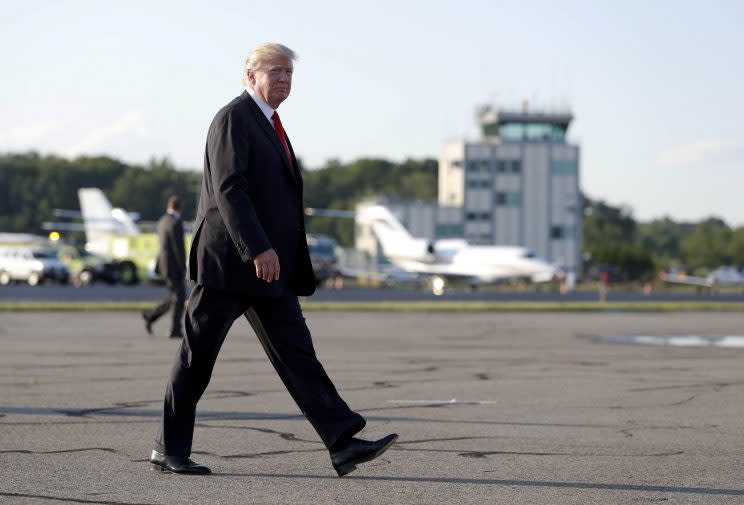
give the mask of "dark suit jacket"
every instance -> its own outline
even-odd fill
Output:
[[[157,261],[157,272],[161,277],[173,282],[178,281],[183,282],[186,272],[184,240],[184,236],[182,220],[167,212],[159,219],[157,228],[160,245],[160,249]]]
[[[209,127],[204,164],[204,174],[189,258],[190,278],[201,285],[253,296],[280,296],[288,286],[298,295],[311,295],[316,288],[305,235],[301,176],[291,144],[287,138],[292,159],[288,160],[277,134],[254,100],[245,91],[218,112]],[[268,283],[256,277],[253,257],[271,248],[275,249],[280,265],[280,280]]]

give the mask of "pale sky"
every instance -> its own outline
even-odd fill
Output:
[[[292,95],[278,110],[296,151],[308,168],[319,167],[330,157],[347,162],[363,156],[392,159],[438,157],[445,141],[456,139],[479,139],[474,110],[483,103],[515,108],[525,99],[533,111],[541,107],[570,107],[575,117],[568,138],[581,146],[581,188],[591,197],[629,206],[638,220],[668,215],[677,220],[698,220],[715,214],[733,225],[744,225],[744,66],[741,62],[744,45],[744,2],[632,1],[382,1],[358,3],[347,1],[216,2],[168,1],[0,1],[0,152],[35,150],[67,156],[103,154],[140,164],[152,157],[168,156],[180,168],[201,169],[206,130],[215,112],[241,91],[242,61],[251,48],[262,41],[280,41],[298,52]]]

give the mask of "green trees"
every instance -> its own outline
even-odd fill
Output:
[[[113,205],[139,212],[143,220],[155,220],[162,214],[169,194],[179,194],[183,200],[186,219],[193,219],[201,173],[179,171],[166,159],[152,161],[145,167],[126,164],[108,157],[81,157],[70,161],[56,156],[42,156],[32,153],[0,155],[0,232],[15,232],[42,233],[41,223],[54,219],[53,212],[54,208],[79,209],[77,189],[81,187],[100,187],[110,199]]]
[[[719,265],[732,265],[735,256],[741,257],[741,251],[734,251],[734,232],[727,226],[725,222],[717,218],[709,218],[697,224],[683,240],[681,244],[682,253],[686,264],[693,268],[708,267],[715,267]]]
[[[684,265],[703,274],[721,265],[744,265],[744,227],[732,229],[723,220],[711,217],[698,223],[678,223],[667,217],[644,223],[636,223],[629,209],[622,207],[613,207],[601,201],[594,202],[585,197],[584,240],[584,250],[590,254],[595,264],[609,264],[618,267],[631,279],[648,280],[656,270],[666,269],[674,265]]]
[[[602,201],[593,201],[584,196],[584,249],[590,257],[593,265],[599,265],[612,266],[618,268],[628,280],[647,280],[655,274],[655,267],[651,252],[640,245],[638,241],[638,226],[629,208],[623,207],[614,207]]]

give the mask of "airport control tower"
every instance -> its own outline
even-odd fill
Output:
[[[439,161],[438,204],[440,208],[459,208],[462,212],[446,214],[452,217],[445,222],[437,220],[437,236],[461,236],[472,243],[527,246],[535,250],[537,254],[569,270],[579,270],[581,250],[582,207],[579,189],[579,146],[567,142],[566,133],[573,118],[570,112],[530,111],[525,103],[521,109],[512,110],[483,107],[477,113],[483,137],[477,141],[457,141],[446,144]]]

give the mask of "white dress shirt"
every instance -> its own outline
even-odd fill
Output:
[[[264,114],[271,125],[274,129],[274,123],[272,117],[275,111],[272,107],[259,96],[258,96],[256,92],[250,88],[246,86],[246,90],[248,94],[252,97],[255,102],[259,107]]]

